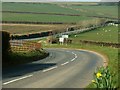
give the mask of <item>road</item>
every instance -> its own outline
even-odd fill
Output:
[[[37,61],[27,64],[19,66],[13,68],[5,69],[3,72],[3,88],[83,88],[87,86],[91,81],[93,78],[93,72],[95,71],[96,67],[104,65],[103,64],[103,60],[104,58],[100,55],[90,51],[82,50],[78,50],[60,49],[56,49],[53,48],[49,49],[45,49],[50,53],[49,57],[46,58],[42,60]]]

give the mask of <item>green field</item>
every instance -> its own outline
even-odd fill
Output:
[[[100,41],[107,42],[118,43],[118,27],[114,26],[107,26],[105,27],[99,28],[92,31],[87,32],[79,34],[77,34],[76,38],[75,35],[71,35],[71,38],[78,40],[87,40]]]
[[[40,14],[25,14],[11,13],[3,13],[3,19],[2,17],[3,21],[28,21],[32,22],[30,21],[41,22],[78,22],[82,20],[86,20],[93,19],[93,18],[82,16],[67,16],[53,15],[48,15],[44,14],[46,15]]]
[[[91,15],[102,16],[113,17],[117,18],[118,16],[118,6],[86,6],[88,5],[84,6],[79,6],[71,5],[66,7],[71,8],[74,10],[82,12],[81,14],[84,15]]]
[[[104,6],[106,5],[102,6],[93,5],[89,4],[91,5],[87,4],[89,5],[84,5],[84,2],[83,5],[77,5],[73,3],[74,4],[70,3],[72,4],[68,3],[70,4],[57,3],[59,4],[51,3],[37,3],[39,4],[35,3],[37,4],[28,3],[30,4],[26,3],[3,3],[3,11],[15,11],[30,12],[34,12],[49,13],[55,13],[70,14],[75,14],[88,15],[86,14],[93,15],[97,15],[102,16],[100,15],[106,16],[110,16],[117,17],[118,15],[118,7],[116,6]]]
[[[35,12],[50,13],[55,13],[70,14],[78,14],[80,13],[74,10],[69,9],[60,7],[60,6],[50,3],[40,3],[36,4],[28,3],[30,4],[26,3],[3,3],[3,8],[2,6],[4,12],[5,11],[15,11],[30,12]]]
[[[49,22],[78,22],[82,20],[91,19],[93,19],[87,16],[96,16],[94,15],[98,16],[113,17],[117,18],[118,14],[118,7],[116,6],[105,6],[101,5],[103,6],[93,5],[84,5],[84,4],[81,6],[73,4],[72,3],[68,5],[69,4],[58,3],[60,4],[50,3],[33,3],[35,4],[31,3],[6,3],[4,2],[2,6],[2,10],[4,11],[27,12],[33,12],[33,13],[28,14],[24,13],[17,13],[3,12],[3,18],[2,16],[3,21],[32,21]],[[56,14],[74,14],[72,15],[76,14],[83,15],[81,16],[71,16],[59,15],[55,15]],[[52,13],[53,15],[45,14],[35,14],[34,12],[41,13]]]

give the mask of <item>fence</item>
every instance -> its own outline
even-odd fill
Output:
[[[27,41],[19,40],[10,40],[11,50],[14,52],[25,52],[35,50],[37,50],[41,48],[41,43],[35,43]]]

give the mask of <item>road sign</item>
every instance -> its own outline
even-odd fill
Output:
[[[59,42],[64,42],[64,38],[59,38]]]

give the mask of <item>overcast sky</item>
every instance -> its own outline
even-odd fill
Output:
[[[77,1],[84,2],[97,2],[101,1],[110,2],[116,2],[120,1],[120,0],[0,0],[3,2],[54,2],[58,1],[61,2],[66,1],[70,1],[79,2]]]

